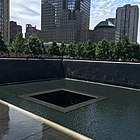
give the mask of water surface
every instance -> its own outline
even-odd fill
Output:
[[[56,80],[54,81],[49,81],[23,84],[4,86],[0,86],[0,99],[2,99],[26,110],[34,113],[41,116],[53,121],[69,128],[80,133],[95,139],[96,140],[140,140],[140,92],[138,91],[113,87],[106,86],[90,83],[81,82],[77,81],[65,80]],[[58,89],[60,88],[64,88],[69,90],[73,90],[77,92],[81,92],[90,95],[102,96],[106,97],[106,99],[78,109],[72,111],[67,113],[63,113],[53,109],[44,106],[20,97],[20,95],[30,94],[36,92],[46,91],[54,89]]]

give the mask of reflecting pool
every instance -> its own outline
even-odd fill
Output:
[[[0,86],[0,99],[6,101],[26,110],[36,114],[53,121],[64,126],[87,136],[96,140],[139,140],[140,138],[140,90],[134,90],[123,88],[121,88],[93,83],[84,82],[69,80],[56,80],[54,81],[49,81],[21,84],[5,86]],[[71,90],[77,92],[81,92],[88,95],[105,97],[105,99],[76,109],[65,113],[56,110],[37,103],[22,97],[23,95],[27,95],[32,94],[38,92],[43,92],[45,91],[61,89],[62,88],[67,90]]]

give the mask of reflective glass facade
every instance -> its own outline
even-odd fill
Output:
[[[86,27],[88,26],[89,28],[90,12],[90,1],[92,0],[42,0],[42,15],[43,17],[43,13],[48,11],[49,9],[48,10],[43,6],[47,3],[51,4],[50,5],[54,6],[55,18],[56,27],[57,26],[61,25],[60,24],[60,17],[61,19],[63,9],[68,9],[72,11],[78,11],[82,12],[83,16],[83,17],[85,20],[86,21],[82,21],[87,23]],[[53,15],[49,15],[50,17]]]
[[[57,27],[60,25],[60,19],[62,12],[63,4],[63,0],[42,0],[42,21],[45,15],[44,16],[45,12],[47,14],[47,11],[49,13],[50,12],[49,9],[50,8],[45,7],[45,5],[49,5],[53,7],[54,9],[54,11],[53,11],[55,15],[55,23]],[[45,18],[50,18],[54,15],[52,14],[50,14],[48,15],[49,16]]]
[[[67,0],[67,8],[71,10],[75,10],[75,0]]]
[[[76,10],[80,10],[80,0],[64,0],[65,8],[66,8],[72,11]]]
[[[55,32],[57,29],[60,30],[68,30],[68,28],[75,30],[75,28],[79,30],[77,36],[80,36],[81,32],[80,30],[87,30],[89,29],[90,15],[90,1],[92,0],[42,0],[42,10],[41,19],[41,29],[44,30],[44,34],[45,32],[45,30],[50,30],[52,27],[53,31],[50,32],[55,35],[52,35],[56,37],[53,38],[57,38],[56,36],[57,36]],[[70,37],[71,35],[75,36],[73,38],[76,36],[75,33],[71,33]],[[59,31],[59,35],[60,33],[62,31]],[[69,34],[69,33],[70,32],[66,33]],[[83,36],[82,34],[81,36]],[[54,39],[56,40],[58,39]],[[51,39],[50,41],[52,41]],[[60,28],[62,29],[59,29]]]

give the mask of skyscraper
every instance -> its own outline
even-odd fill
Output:
[[[42,37],[44,41],[48,42],[51,41],[63,42],[67,43],[74,42],[85,41],[86,39],[86,33],[89,28],[90,16],[90,0],[57,0],[57,2],[54,0],[42,0],[42,4],[41,25]]]
[[[125,5],[122,7],[117,8],[116,15],[116,28],[118,31],[120,35],[120,40],[121,38],[122,40],[123,36],[127,36],[128,37],[130,41],[135,42],[137,42],[138,26],[139,13],[139,9],[138,6],[134,5],[134,6],[129,5],[131,4],[126,4],[128,5]]]
[[[4,39],[7,43],[8,42],[10,41],[10,24],[9,20],[10,14],[9,15],[10,9],[9,11],[10,7],[9,9],[10,5],[9,4],[9,0],[0,0],[0,34]]]

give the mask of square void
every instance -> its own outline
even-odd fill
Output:
[[[33,98],[46,102],[56,105],[60,107],[64,108],[80,103],[90,100],[97,98],[95,97],[89,96],[81,94],[80,94],[73,92],[64,90],[60,90],[58,91],[51,92],[43,94],[42,94],[31,96]]]
[[[34,102],[38,104],[40,104],[47,107],[52,108],[54,109],[65,113],[88,105],[94,103],[103,99],[104,99],[104,97],[100,97],[88,95],[86,94],[73,91],[62,89],[58,89],[60,90],[46,91],[40,93],[36,93],[28,95],[26,95],[23,97]]]

